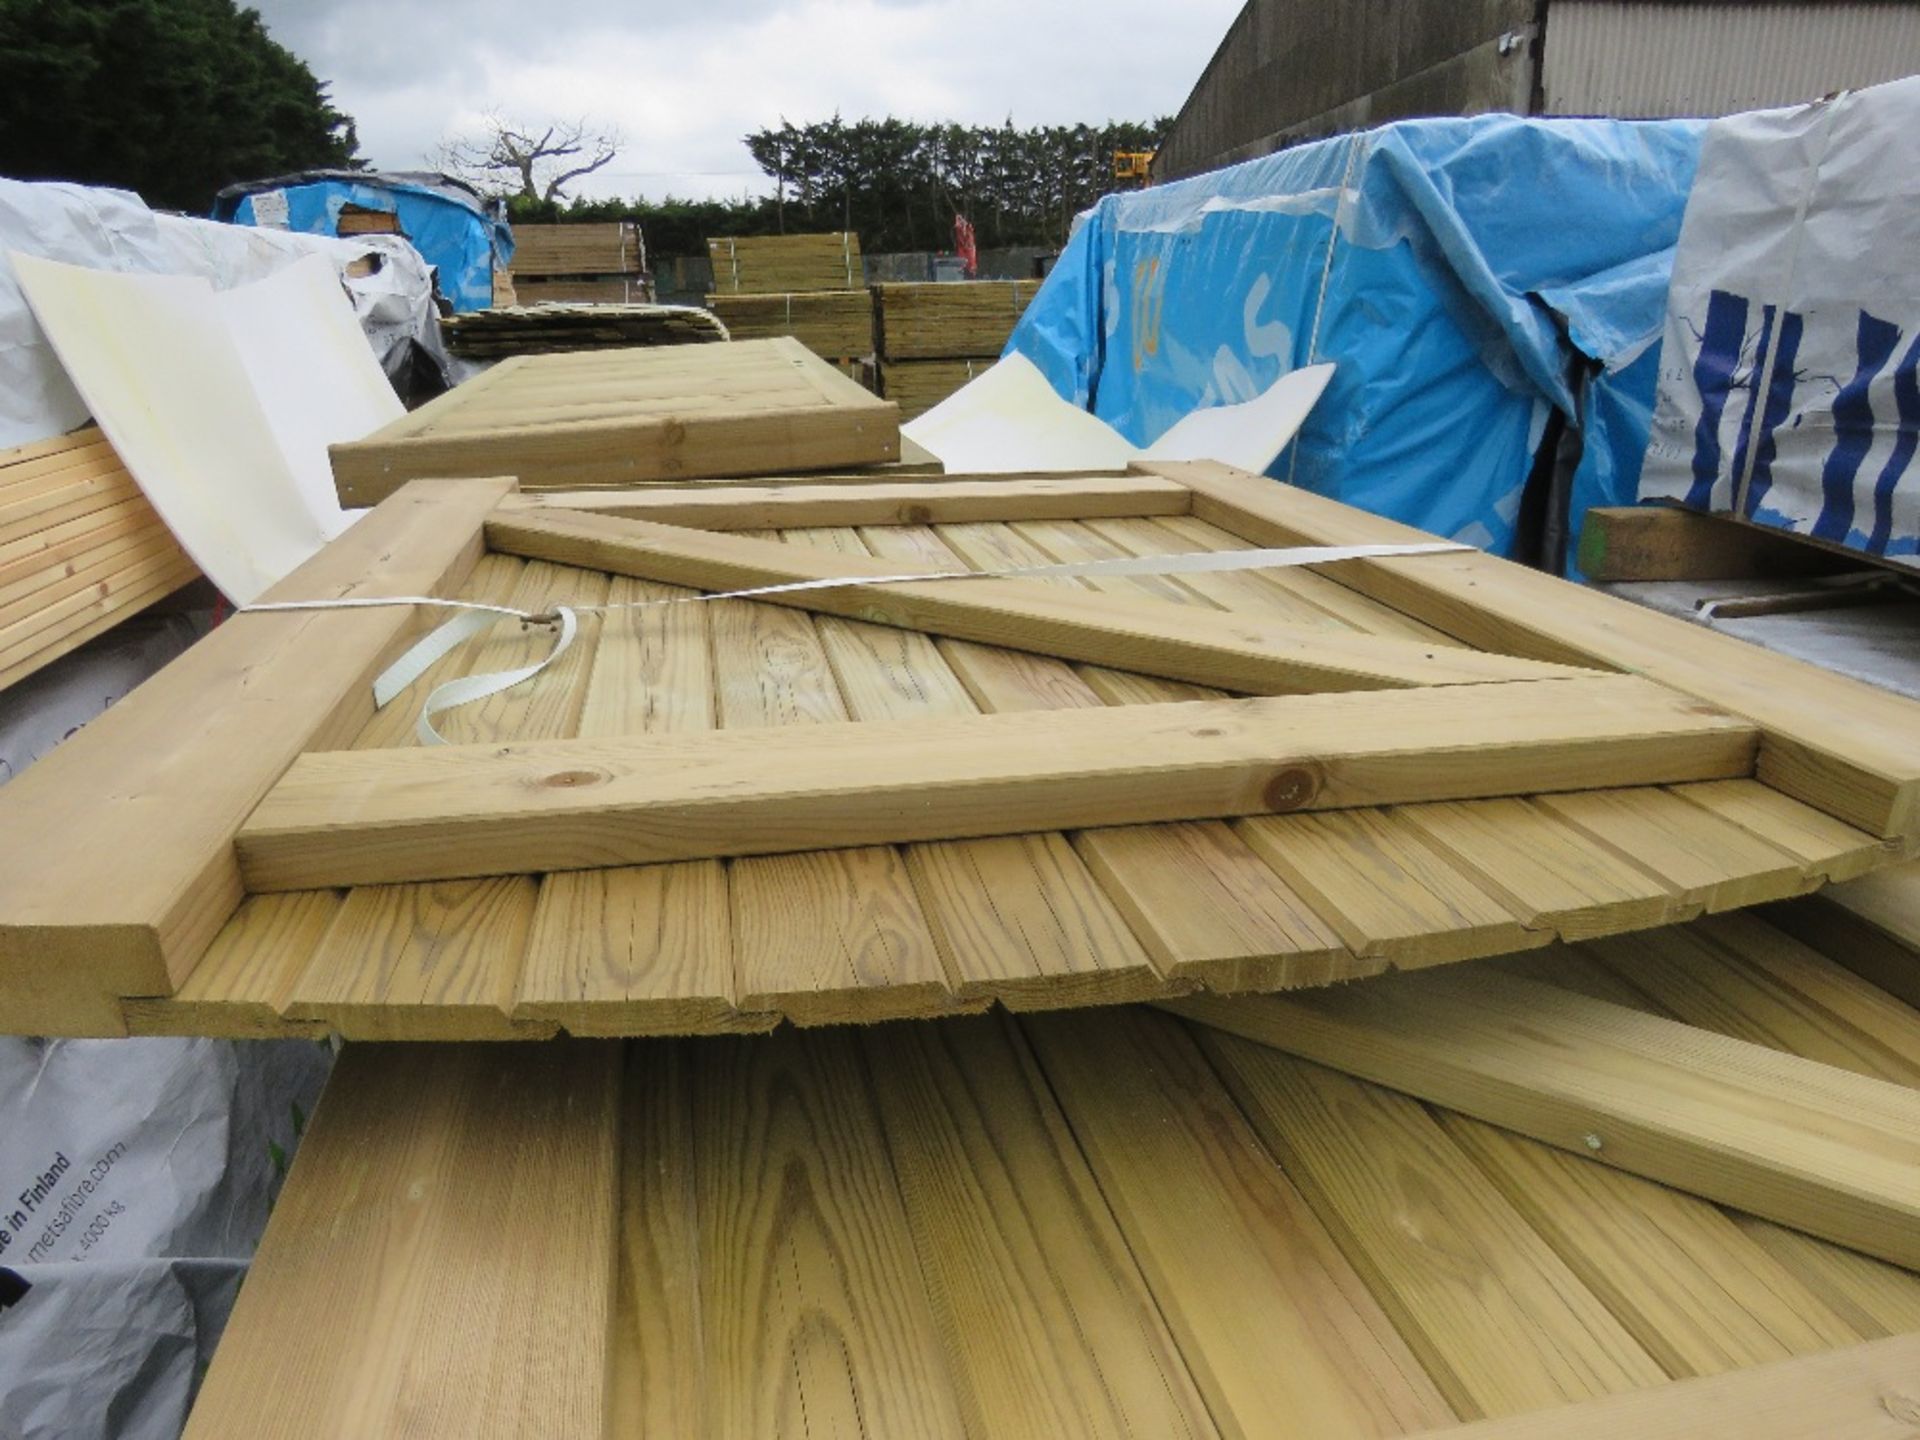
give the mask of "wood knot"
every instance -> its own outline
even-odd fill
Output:
[[[1920,1426],[1920,1397],[1910,1393],[1888,1392],[1881,1399],[1882,1408],[1894,1419],[1904,1424]]]
[[[591,768],[576,768],[552,772],[539,777],[537,784],[549,788],[578,788],[607,783],[612,777],[607,771]]]
[[[1263,804],[1272,812],[1282,813],[1302,809],[1317,796],[1321,785],[1320,777],[1313,768],[1306,766],[1291,766],[1276,773],[1266,784],[1262,793]]]
[[[924,525],[933,523],[934,516],[931,507],[924,504],[916,503],[905,506],[902,523],[913,525]]]

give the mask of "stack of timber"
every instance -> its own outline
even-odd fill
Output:
[[[881,355],[890,360],[976,358],[995,358],[1002,352],[1018,319],[1039,289],[1039,281],[978,281],[954,283],[897,283],[874,286],[881,334]]]
[[[383,1040],[718,1033],[834,1023],[1290,990],[1608,937],[1799,895],[1894,863],[1920,829],[1920,708],[1910,701],[1473,551],[1386,555],[1277,570],[848,585],[847,580],[1267,546],[1426,545],[1421,532],[1217,465],[1156,465],[1118,476],[810,483],[513,496],[506,481],[419,482],[395,494],[271,598],[443,594],[536,614],[581,605],[579,640],[535,679],[442,718],[449,746],[413,745],[416,697],[445,679],[529,666],[553,648],[547,631],[506,622],[442,656],[406,703],[372,715],[365,681],[413,622],[404,607],[240,616],[0,793],[0,1025],[33,1033],[341,1034]],[[822,581],[753,600],[677,604],[693,593]],[[147,848],[131,883],[113,843],[138,817]]]
[[[798,340],[817,355],[839,364],[872,355],[874,347],[872,291],[863,289],[774,294],[712,294],[706,302],[734,339],[789,336]]]
[[[510,358],[364,439],[330,448],[337,488],[346,506],[372,505],[415,478],[510,473],[527,491],[625,485],[671,479],[731,477],[892,464],[900,457],[897,411],[790,338],[710,345],[604,350]]]
[[[647,274],[645,247],[637,225],[633,221],[599,224],[529,224],[514,226],[515,247],[510,282],[520,304],[532,305],[550,302],[624,305],[649,302],[654,298]]]
[[[903,419],[914,419],[966,384],[1001,354],[1016,322],[1038,289],[1038,281],[981,281],[977,282],[889,284],[874,286],[882,393],[902,406]]]
[[[0,688],[7,687],[195,579],[200,572],[173,538],[99,430],[89,429],[0,453]]]
[[[1701,581],[1824,576],[1874,563],[1877,557],[1724,515],[1710,514],[1669,506],[1593,507],[1584,517],[1578,560],[1582,573],[1592,582]]]
[[[403,233],[396,213],[348,204],[343,206],[336,220],[336,235],[343,238],[356,235],[375,234],[397,235]]]
[[[710,313],[691,306],[544,303],[530,306],[501,306],[443,318],[442,332],[450,353],[469,359],[502,359],[510,356],[715,342],[727,337]]]
[[[993,358],[898,361],[881,360],[878,369],[881,395],[899,406],[903,423],[918,418],[960,389],[996,362]]]
[[[1920,1409],[1920,1011],[1762,919],[1728,914],[1680,928],[1291,996],[946,1021],[718,1039],[346,1048],[295,1163],[202,1388],[186,1436],[543,1440],[550,1435],[731,1436],[1351,1440],[1912,1440]]]
[[[864,286],[864,268],[858,235],[854,232],[713,238],[706,241],[716,294],[776,295],[796,292],[856,290]]]

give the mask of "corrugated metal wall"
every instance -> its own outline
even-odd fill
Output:
[[[1524,110],[1529,103],[1535,74],[1530,45],[1537,0],[1249,0],[1183,107],[1153,164],[1154,179],[1169,180],[1278,149],[1287,144],[1412,115],[1477,113],[1502,109]]]
[[[1920,4],[1886,3],[1623,3],[1619,0],[1553,0],[1547,11],[1542,79],[1546,114],[1644,118],[1718,115],[1809,100],[1842,88],[1856,88],[1920,73]]]

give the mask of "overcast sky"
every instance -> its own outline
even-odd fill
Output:
[[[777,122],[865,116],[1024,125],[1147,119],[1177,111],[1243,0],[646,0],[251,0],[278,41],[300,55],[357,123],[362,152],[381,168],[420,168],[439,138],[475,128],[489,110],[526,123],[585,115],[622,133],[620,157],[577,188],[586,195],[728,196],[767,188],[739,137]]]

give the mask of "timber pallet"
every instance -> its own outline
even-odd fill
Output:
[[[1638,930],[1801,894],[1899,858],[1915,832],[1920,740],[1914,703],[1479,553],[1454,549],[1242,572],[972,580],[806,589],[747,600],[582,613],[580,641],[536,679],[445,717],[446,748],[411,745],[417,696],[441,680],[535,663],[553,640],[510,621],[448,653],[400,703],[374,714],[367,682],[426,621],[407,607],[240,614],[0,794],[0,1026],[28,1033],[340,1034],[385,1040],[720,1033],[809,1025],[1296,989]],[[270,600],[443,594],[535,612],[758,586],[1266,546],[1424,544],[1423,533],[1220,465],[1151,465],[1126,475],[772,485],[517,496],[506,481],[415,482],[276,588]]]
[[[1038,1436],[1285,1440],[1910,1440],[1920,1422],[1920,1089],[1920,1014],[1823,953],[1746,914],[1304,995],[1186,1003],[1191,1019],[1143,1007],[804,1031],[760,1037],[478,1046],[347,1046],[300,1151],[202,1388],[186,1437],[545,1440],[555,1436],[1021,1439]]]

